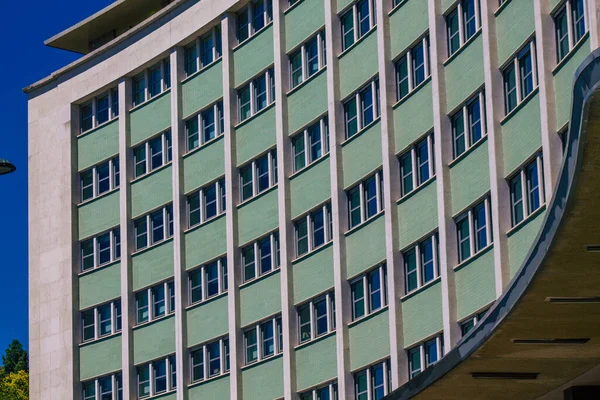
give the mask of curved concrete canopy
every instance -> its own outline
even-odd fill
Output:
[[[440,361],[386,397],[390,400],[413,399],[534,399],[546,394],[590,370],[600,364],[600,51],[596,50],[585,59],[575,74],[570,122],[565,155],[555,191],[541,229],[523,264],[500,298],[496,301],[482,321],[474,328]]]

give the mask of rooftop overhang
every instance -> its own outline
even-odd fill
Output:
[[[390,400],[415,399],[535,399],[552,391],[600,365],[600,66],[600,51],[596,50],[585,59],[575,74],[570,122],[566,149],[561,171],[541,229],[523,264],[503,294],[494,304],[482,321],[467,335],[440,361],[386,397]]]
[[[87,54],[94,50],[94,46],[90,47],[90,43],[97,41],[97,47],[127,31],[157,12],[171,1],[165,0],[119,0],[108,6],[91,16],[71,27],[45,41],[44,44],[48,46],[76,52],[76,53]]]

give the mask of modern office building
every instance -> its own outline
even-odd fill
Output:
[[[591,51],[599,47],[599,0],[120,0],[46,41],[46,45],[83,54],[78,60],[25,89],[29,96],[30,338],[32,400],[205,399],[380,399],[390,393],[392,398],[561,398],[570,381],[600,364],[599,276],[587,269],[600,243],[597,209],[585,196],[598,193],[600,166],[588,152],[600,150],[593,133],[599,112],[593,96],[599,74]],[[573,84],[575,73],[586,57],[592,71]],[[555,286],[541,297],[544,285]]]

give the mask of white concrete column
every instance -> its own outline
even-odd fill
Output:
[[[185,258],[183,234],[185,223],[185,200],[183,189],[183,163],[182,156],[185,150],[185,133],[183,125],[182,110],[181,82],[185,75],[183,67],[184,63],[183,48],[177,47],[172,49],[170,56],[171,76],[171,124],[172,146],[172,179],[173,201],[173,227],[175,311],[176,359],[177,381],[177,400],[187,399],[187,386],[189,371],[186,328],[187,324],[185,305],[187,289],[187,282],[185,270]]]
[[[558,129],[554,112],[555,108],[555,97],[552,70],[555,65],[555,49],[556,43],[554,33],[554,23],[550,13],[548,1],[534,1],[536,53],[539,94],[541,131],[542,139],[545,199],[549,202],[552,198],[554,186],[558,176],[563,154],[561,140],[557,133]]]
[[[132,328],[135,323],[135,310],[134,297],[132,291],[132,263],[131,254],[134,248],[134,236],[131,218],[131,181],[133,177],[133,166],[130,130],[130,111],[132,100],[131,81],[125,78],[119,82],[118,88],[119,102],[119,153],[120,187],[119,191],[120,201],[121,269],[121,297],[122,319],[122,371],[123,393],[125,398],[136,398],[136,377],[133,365],[133,337]]]
[[[435,167],[436,173],[439,240],[439,259],[442,290],[443,334],[445,353],[449,352],[460,338],[460,331],[457,321],[455,279],[455,275],[453,267],[457,265],[457,246],[455,225],[452,217],[449,164],[452,158],[451,128],[447,114],[445,78],[443,62],[446,58],[446,42],[445,21],[442,12],[440,0],[428,0],[429,26],[431,42],[430,54],[434,124],[435,152]]]
[[[494,12],[496,6],[490,7],[487,1],[481,2],[482,32],[484,65],[486,124],[487,128],[489,161],[492,232],[492,238],[494,245],[495,289],[497,298],[501,295],[510,279],[507,232],[510,228],[510,195],[508,185],[504,177],[504,167],[503,148],[500,122],[504,114],[503,107],[503,78],[498,66],[496,28]]]
[[[330,160],[331,194],[334,282],[336,317],[336,339],[338,390],[338,398],[343,399],[354,399],[353,381],[350,368],[349,351],[349,339],[348,324],[351,320],[349,303],[350,289],[347,281],[345,233],[348,227],[347,208],[346,197],[343,186],[343,172],[341,143],[344,139],[343,116],[343,109],[340,101],[339,78],[339,65],[338,56],[341,52],[341,39],[339,19],[336,13],[337,7],[337,0],[325,0],[325,23],[327,56],[327,84],[330,143]]]
[[[586,22],[588,29],[590,33],[590,46],[592,51],[600,47],[600,29],[599,25],[600,17],[600,4],[599,0],[587,0],[587,9]]]
[[[395,102],[395,80],[391,58],[390,41],[389,12],[392,8],[392,1],[386,0],[377,0],[376,14],[377,26],[378,56],[378,66],[380,90],[382,146],[383,180],[384,191],[385,231],[387,272],[388,300],[390,335],[390,354],[391,384],[390,391],[395,389],[408,380],[408,367],[407,356],[404,350],[401,303],[397,294],[402,293],[404,285],[404,276],[397,247],[398,243],[398,215],[396,201],[400,196],[399,164],[395,152],[396,147],[392,106]]]
[[[285,45],[284,8],[289,4],[288,0],[273,0],[273,26],[275,90],[276,134],[278,174],[278,203],[280,254],[281,307],[282,311],[283,349],[283,365],[284,399],[289,400],[296,399],[295,354],[293,338],[296,331],[296,322],[293,298],[293,291],[292,256],[294,247],[290,205],[290,186],[289,177],[292,172],[291,142],[288,135],[288,114],[286,90],[289,79],[289,70]]]
[[[233,51],[235,36],[235,15],[229,13],[224,15],[221,24],[223,56],[222,55],[223,78],[224,143],[225,163],[226,210],[227,254],[228,268],[228,317],[230,352],[230,400],[242,399],[241,369],[244,359],[242,337],[240,326],[239,284],[241,283],[241,271],[237,222],[237,205],[239,201],[239,183],[236,166],[236,155],[234,122],[237,118],[236,94],[233,86],[234,78]]]

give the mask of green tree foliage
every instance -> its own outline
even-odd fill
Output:
[[[12,372],[4,376],[0,382],[0,399],[13,400],[29,400],[29,374],[26,370],[21,370],[16,373]]]
[[[8,374],[15,373],[21,371],[28,372],[28,354],[21,343],[17,340],[13,340],[12,342],[5,351],[5,353],[2,357],[4,368],[4,374]]]

